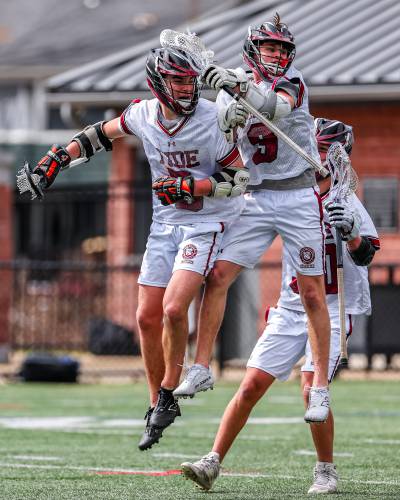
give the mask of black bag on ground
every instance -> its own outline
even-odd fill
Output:
[[[31,382],[52,382],[73,383],[77,382],[79,371],[79,362],[76,360],[68,356],[58,356],[47,353],[35,353],[30,355],[23,361],[20,372],[20,375],[24,381]]]
[[[125,328],[122,326],[103,318],[94,318],[89,321],[88,328],[88,348],[91,353],[98,355],[140,355],[140,349],[136,341],[134,332]]]

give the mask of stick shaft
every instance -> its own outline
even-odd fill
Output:
[[[325,168],[305,151],[274,124],[249,103],[245,99],[228,87],[222,87],[225,91],[245,108],[249,112],[263,123],[267,128],[288,145],[312,166],[318,172],[325,177],[329,174],[328,170]]]
[[[339,229],[336,228],[336,245],[337,267],[338,295],[339,312],[340,326],[340,361],[343,363],[347,363],[348,358],[347,347],[347,341],[345,303],[344,281],[343,262],[343,245]]]

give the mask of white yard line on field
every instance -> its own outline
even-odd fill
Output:
[[[171,453],[166,452],[162,453],[152,453],[152,456],[156,458],[169,458],[188,459],[198,459],[199,457],[198,455],[194,455],[177,453]]]
[[[91,472],[131,474],[161,474],[168,473],[168,471],[161,471],[130,469],[102,468],[98,467],[48,465],[10,463],[0,462],[0,467],[9,468],[26,468],[30,469],[57,470],[61,469],[68,470],[73,470],[85,472]],[[232,477],[259,478],[299,480],[303,480],[310,479],[307,477],[300,477],[297,475],[286,475],[257,473],[246,473],[222,472],[221,476]],[[400,486],[400,481],[368,480],[363,480],[347,479],[341,478],[341,482],[346,482],[360,484],[387,485]],[[177,471],[171,471],[175,473]]]
[[[300,423],[304,425],[304,419],[301,417],[250,417],[247,422],[247,424],[258,425],[277,425],[296,424],[300,424]],[[215,419],[209,419],[210,422],[219,424],[221,420],[219,417]]]
[[[60,417],[0,417],[0,428],[38,430],[55,431],[67,431],[83,429],[92,429],[97,431],[102,428],[106,429],[113,428],[128,428],[143,427],[144,423],[143,419],[131,419],[99,418],[87,416],[76,416]],[[273,425],[304,424],[303,418],[299,417],[250,417],[247,423],[251,425]],[[173,427],[184,427],[193,426],[196,419],[187,419],[187,420],[176,422]],[[211,417],[201,420],[202,424],[220,424],[220,417]]]
[[[10,458],[20,460],[44,461],[58,461],[63,459],[61,457],[49,456],[48,456],[26,455],[7,455],[7,458]]]
[[[364,443],[373,444],[385,444],[396,445],[400,445],[400,440],[386,439],[364,439],[363,441]]]
[[[315,456],[316,454],[315,450],[311,450],[299,449],[301,450],[296,450],[292,452],[293,454],[303,456]],[[334,455],[337,457],[353,457],[354,455],[353,453],[347,452],[340,452],[334,451]]]

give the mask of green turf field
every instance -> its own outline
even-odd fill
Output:
[[[182,417],[166,431],[160,443],[147,452],[137,450],[137,442],[143,430],[143,415],[146,408],[146,390],[144,384],[122,385],[6,385],[0,387],[0,499],[16,499],[54,500],[71,499],[115,500],[134,499],[246,499],[309,498],[305,494],[310,484],[315,459],[307,425],[302,422],[303,410],[298,388],[296,383],[276,384],[253,412],[254,419],[243,431],[224,463],[224,475],[220,477],[211,493],[205,493],[178,475],[150,476],[133,472],[162,472],[177,469],[182,461],[195,459],[209,451],[220,415],[238,384],[219,383],[215,389],[182,403]],[[336,462],[340,476],[341,499],[400,499],[400,388],[398,382],[338,382],[333,385],[333,402],[336,419]]]

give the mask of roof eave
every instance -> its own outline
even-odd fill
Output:
[[[382,84],[354,85],[332,85],[310,86],[309,91],[310,101],[315,102],[325,102],[350,101],[354,102],[375,101],[400,100],[400,83],[392,84]],[[58,92],[54,93],[46,92],[46,100],[49,106],[55,107],[63,103],[68,103],[103,107],[106,106],[125,106],[132,98],[147,99],[152,98],[152,94],[147,90],[137,91],[130,92],[124,91],[98,92]],[[213,100],[215,100],[215,92],[210,90],[203,90],[202,97]]]

